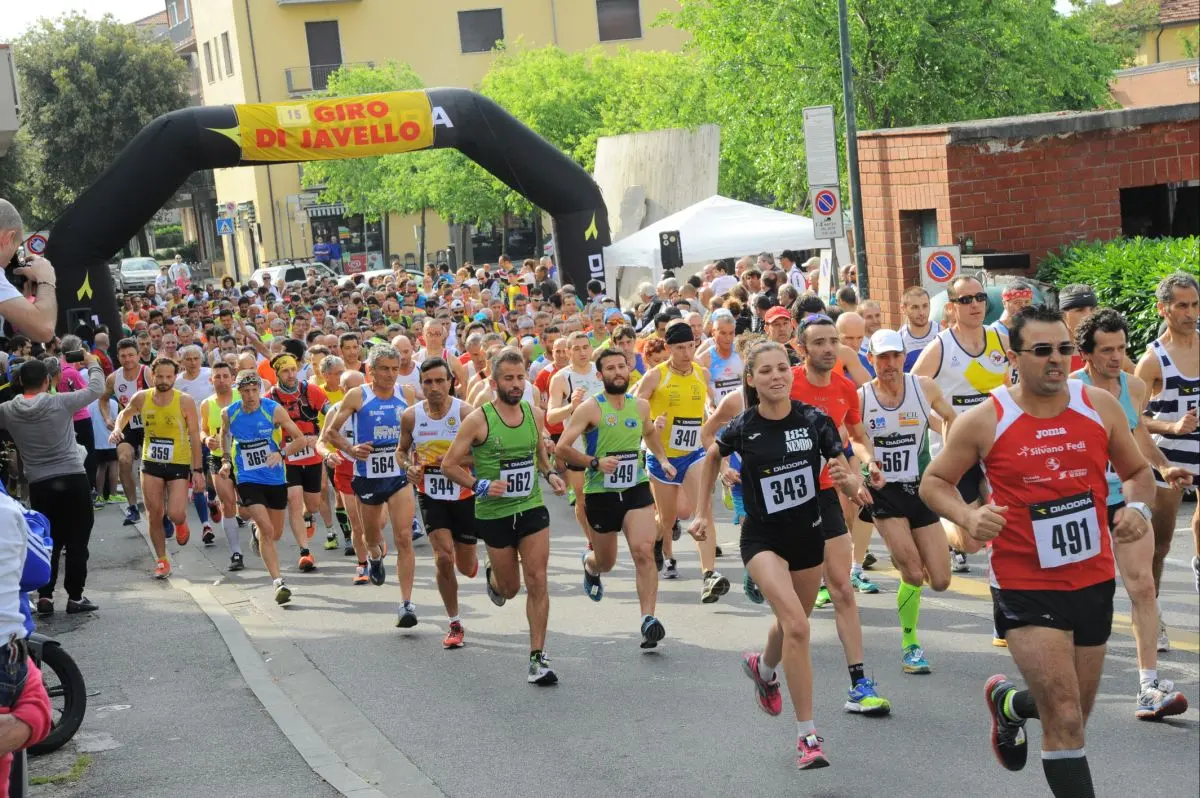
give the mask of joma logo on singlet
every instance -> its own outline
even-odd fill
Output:
[[[1036,433],[1036,439],[1040,440],[1044,438],[1064,435],[1067,433],[1066,429],[1062,427],[1056,427],[1058,428],[1053,428],[1038,430]]]

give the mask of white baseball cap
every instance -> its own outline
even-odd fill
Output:
[[[905,348],[901,335],[896,331],[888,329],[879,329],[870,337],[870,349],[873,355],[877,355],[889,352],[894,352],[905,353]]]

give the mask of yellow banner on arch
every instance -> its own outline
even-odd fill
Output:
[[[288,162],[353,158],[406,152],[430,148],[434,141],[432,111],[428,96],[424,91],[403,91],[351,97],[325,98],[278,103],[237,105],[238,131],[243,161]]]

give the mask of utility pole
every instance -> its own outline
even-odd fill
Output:
[[[838,10],[844,110],[846,123],[847,156],[851,197],[854,243],[853,257],[857,271],[857,290],[860,302],[868,298],[869,287],[861,193],[856,136],[857,131],[848,28],[847,0],[838,0]]]

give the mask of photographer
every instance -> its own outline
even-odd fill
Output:
[[[64,394],[49,394],[50,380],[47,364],[33,359],[22,364],[13,377],[21,393],[0,406],[0,427],[7,429],[21,454],[32,508],[45,514],[49,520],[54,544],[51,581],[39,590],[38,615],[53,613],[53,591],[56,584],[60,552],[66,551],[66,568],[64,584],[68,594],[67,613],[89,612],[98,608],[83,595],[87,571],[88,545],[94,520],[91,491],[84,464],[84,448],[76,442],[73,415],[101,396],[104,388],[104,375],[94,356],[85,353],[84,362],[88,370],[88,383],[86,389]]]
[[[17,331],[37,341],[46,342],[54,337],[58,311],[55,290],[56,281],[55,270],[48,260],[38,257],[27,258],[22,264],[17,258],[23,235],[23,222],[15,207],[6,200],[0,198],[0,265],[10,265],[4,276],[0,278],[0,313]],[[25,290],[35,300],[31,303],[23,292],[11,282],[12,276],[24,281]]]

